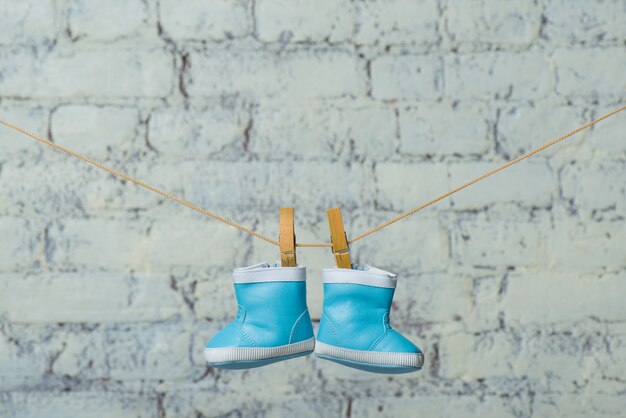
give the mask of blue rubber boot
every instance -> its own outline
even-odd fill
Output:
[[[396,283],[396,275],[370,266],[355,266],[351,269],[332,268],[323,270],[324,290],[323,313],[320,322],[315,351],[317,357],[333,361],[349,367],[376,373],[397,374],[419,371],[422,367],[425,355],[412,342],[390,327],[389,314]]]
[[[205,345],[204,357],[210,366],[228,369],[245,369],[257,367],[312,353],[315,343],[311,321],[306,303],[306,267],[280,267],[264,263],[248,267],[235,269],[233,274],[235,292],[238,303],[237,318],[221,330]]]

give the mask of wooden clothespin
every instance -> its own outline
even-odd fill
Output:
[[[280,212],[279,221],[280,225],[279,240],[280,251],[281,267],[297,267],[296,254],[296,242],[294,228],[294,208],[280,208]]]
[[[340,208],[332,208],[327,210],[328,220],[330,229],[332,246],[332,251],[336,259],[336,265],[340,268],[352,268],[349,252],[350,251],[346,233],[344,229]]]

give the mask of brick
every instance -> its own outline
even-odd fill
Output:
[[[0,217],[0,229],[5,239],[0,240],[0,271],[13,271],[26,268],[36,264],[43,250],[43,245],[38,241],[43,231],[43,227],[37,223],[26,219],[14,217]]]
[[[565,416],[573,418],[583,418],[591,416],[614,417],[619,417],[623,412],[626,407],[626,400],[623,396],[615,394],[593,393],[585,393],[583,394],[542,394],[536,397],[533,406],[533,417],[544,418],[559,416]]]
[[[586,49],[582,50],[578,49],[557,50],[553,57],[557,78],[556,93],[570,99],[581,98],[591,100],[600,98],[608,100],[620,100],[623,96],[622,92],[626,89],[626,80],[621,76],[626,65],[626,56],[623,52],[623,47],[617,48]],[[594,70],[601,67],[601,71]],[[594,66],[588,66],[592,62]]]
[[[50,391],[9,392],[0,406],[0,413],[4,416],[30,418],[45,418],[57,416],[79,416],[87,418],[113,418],[123,416],[131,416],[140,418],[157,416],[157,405],[155,395],[114,391],[89,391],[79,390],[62,392]]]
[[[344,407],[342,400],[332,396],[322,396],[317,397],[287,396],[275,399],[266,409],[267,416],[293,416],[297,415],[303,418],[307,417],[312,418],[323,416],[339,416],[343,415]]]
[[[166,416],[192,416],[196,414],[208,416],[212,416],[226,415],[235,413],[244,414],[248,413],[253,414],[259,412],[258,403],[254,409],[250,404],[254,403],[254,399],[247,398],[238,393],[229,392],[219,393],[219,396],[203,396],[189,387],[182,389],[170,390],[164,400],[164,408],[166,412]]]
[[[76,159],[46,148],[42,150],[42,157],[21,162],[16,159],[4,165],[0,177],[0,192],[6,197],[0,201],[0,212],[15,216],[37,216],[47,218],[74,216],[79,217],[111,209],[124,209],[131,210],[136,207],[154,206],[157,199],[153,196],[147,197],[149,193],[128,182],[124,184],[117,178]],[[135,174],[130,165],[120,164],[110,164],[122,171]],[[24,181],[24,172],[29,174],[28,181]],[[162,181],[159,185],[168,184]]]
[[[501,109],[497,128],[499,149],[512,159],[564,134],[572,129],[585,123],[581,111],[573,107],[569,107],[549,105],[541,105],[532,107],[521,105],[517,105]],[[565,153],[572,147],[586,140],[590,135],[590,131],[583,131],[546,151],[535,155],[531,158],[546,158],[559,157]],[[580,151],[576,148],[571,151],[576,154]]]
[[[403,224],[390,226],[383,232],[370,236],[355,244],[355,257],[361,263],[370,264],[380,268],[388,268],[397,273],[397,269],[413,272],[417,271],[424,272],[445,270],[449,262],[449,246],[447,232],[439,223],[436,218],[422,218],[418,219],[402,220]],[[369,228],[374,225],[368,225],[364,228],[359,228],[359,232]],[[389,267],[390,260],[394,260],[394,265]]]
[[[425,46],[435,44],[438,40],[438,31],[439,11],[437,2],[433,0],[412,1],[408,0],[394,0],[390,1],[377,0],[373,1],[356,2],[356,26],[355,43],[366,45],[408,45]]]
[[[447,103],[442,103],[401,109],[399,119],[401,140],[400,151],[409,155],[478,155],[487,151],[491,145],[491,131],[490,127],[494,122],[494,116],[488,107],[478,103],[451,104]]]
[[[168,394],[162,402],[167,416],[193,416],[197,414],[208,416],[232,415],[233,411],[244,416],[252,416],[261,414],[265,416],[291,416],[294,408],[301,407],[303,416],[319,416],[320,412],[325,416],[336,416],[337,398],[329,399],[327,407],[320,399],[315,385],[314,356],[306,356],[286,362],[275,363],[269,367],[255,369],[255,378],[251,379],[244,373],[228,373],[211,367],[202,379],[207,379],[204,394],[197,390],[197,383],[183,382],[168,390]],[[202,335],[200,341],[203,345],[215,330],[209,323],[205,323],[195,330],[195,335]],[[314,392],[301,393],[300,385],[313,388]],[[202,357],[202,350],[194,349],[193,356]],[[203,361],[197,366],[203,370],[207,370]],[[315,405],[317,412],[311,411],[311,402]],[[213,396],[205,396],[208,389]],[[196,341],[193,346],[202,348]],[[285,405],[285,412],[281,409],[281,405]]]
[[[452,196],[452,204],[455,209],[473,209],[514,202],[527,207],[542,207],[549,206],[557,194],[557,173],[553,172],[545,162],[523,161],[491,176]],[[501,165],[501,162],[462,162],[449,164],[451,187],[457,187]]]
[[[259,167],[249,164],[237,163],[218,161],[213,161],[209,164],[201,160],[191,161],[185,160],[170,162],[165,162],[143,167],[137,175],[142,178],[150,179],[150,182],[158,185],[165,190],[188,201],[212,211],[221,211],[236,208],[239,212],[256,203],[257,196],[246,196],[246,192],[250,192],[257,185],[256,181],[263,182],[255,177],[266,177],[266,173],[260,173]],[[178,217],[182,213],[192,215],[193,213],[179,205],[167,203],[163,208]],[[155,195],[149,193],[142,196],[145,203],[151,205],[162,199]],[[221,173],[228,173],[233,176],[229,182],[222,181]]]
[[[94,326],[87,326],[83,325],[81,329],[72,329],[64,323],[62,328],[55,335],[53,341],[62,341],[61,347],[55,354],[56,359],[51,365],[49,372],[58,375],[77,377],[84,379],[106,378],[110,378],[110,366],[107,364],[109,347],[106,345],[115,341],[106,341],[103,330],[104,328],[98,325]],[[133,348],[128,346],[130,355]]]
[[[57,49],[49,53],[39,52],[35,55],[29,48],[10,48],[0,49],[0,71],[4,76],[0,81],[0,90],[6,95],[28,98],[78,98],[82,97],[101,98],[111,98],[138,97],[156,98],[166,96],[171,90],[173,83],[173,57],[162,49],[138,50],[117,50],[110,47],[99,47],[84,50],[72,49]]]
[[[97,200],[97,194],[89,195],[89,204],[95,207],[105,209],[121,209],[129,211],[153,208],[175,214],[181,211],[192,214],[192,212],[178,204],[157,194],[140,187],[132,183],[127,182],[116,188],[121,190],[117,190],[111,184],[98,191],[103,198]],[[179,166],[175,164],[162,162],[159,156],[149,163],[139,161],[135,164],[131,164],[127,167],[122,165],[120,170],[130,174],[137,179],[144,180],[148,183],[175,196],[185,198],[183,181],[185,174],[179,171]],[[115,198],[110,198],[106,195],[115,191]],[[120,182],[115,177],[115,181]]]
[[[531,50],[526,52],[490,52],[470,54],[449,55],[444,58],[444,66],[446,75],[445,86],[445,93],[446,97],[458,99],[471,99],[517,101],[545,99],[555,86],[555,79],[550,60],[544,52]]]
[[[562,197],[570,200],[575,207],[589,208],[596,209],[621,207],[626,200],[626,184],[624,180],[626,176],[626,163],[603,163],[570,164],[563,167],[561,174]]]
[[[528,45],[539,37],[541,5],[536,2],[518,2],[504,5],[496,0],[482,0],[471,4],[459,2],[450,3],[447,10],[447,27],[452,43],[462,48],[473,47],[477,44],[503,45],[507,46]]]
[[[396,147],[396,118],[392,109],[380,106],[333,107],[321,102],[320,104],[301,106],[278,106],[272,105],[260,106],[254,113],[252,136],[249,147],[250,151],[263,158],[272,160],[288,158],[300,159],[347,160],[357,160],[365,158],[375,160],[392,157]]]
[[[507,321],[523,324],[570,323],[583,320],[592,316],[601,320],[616,321],[624,317],[626,308],[620,301],[625,288],[624,273],[606,274],[601,276],[587,275],[583,273],[571,274],[546,273],[516,274],[510,276],[505,295],[502,302]],[[584,301],[584,309],[581,309],[581,301]]]
[[[147,227],[138,222],[112,220],[93,218],[91,219],[64,219],[54,223],[48,232],[49,240],[53,242],[53,248],[50,255],[52,265],[64,268],[73,267],[79,267],[112,271],[124,271],[143,268],[146,258],[148,240],[146,231]]]
[[[579,152],[585,152],[591,155],[610,160],[626,160],[626,142],[624,139],[623,131],[620,127],[623,122],[619,118],[612,118],[599,124],[594,126],[587,134],[582,136],[581,144]],[[602,106],[595,109],[587,115],[587,120],[593,119],[615,109],[615,106]],[[589,140],[584,139],[589,138]]]
[[[272,417],[292,416],[296,414],[303,418],[312,418],[322,416],[341,416],[345,407],[341,399],[336,396],[320,395],[316,392],[280,394],[282,388],[269,392],[268,388],[260,388],[260,391],[250,392],[250,396],[241,396],[241,391],[232,390],[220,391],[218,396],[211,397],[203,396],[199,393],[188,390],[180,390],[170,391],[164,401],[166,416],[192,416],[196,414],[208,416],[226,416],[239,413],[243,416],[251,416],[258,415]],[[291,362],[293,367],[294,363],[302,362],[302,358]],[[278,363],[269,368],[277,367],[286,363]],[[257,370],[260,372],[269,369],[265,368]],[[263,400],[258,400],[261,395]],[[291,375],[288,370],[284,371]]]
[[[471,278],[473,282],[470,314],[462,318],[466,326],[466,331],[483,331],[496,329],[501,326],[500,322],[499,313],[494,308],[499,300],[502,282],[500,278],[496,276],[478,276],[467,274],[467,277],[464,276],[465,281]]]
[[[603,377],[612,378],[619,382],[619,380],[626,372],[626,327],[622,324],[611,325],[608,329],[607,335],[603,342],[607,341],[607,350],[610,350],[610,356],[602,355],[602,357],[598,356],[595,358],[601,358],[599,366]]]
[[[352,35],[354,23],[351,2],[347,0],[336,1],[332,0],[320,0],[313,2],[302,0],[283,1],[259,0],[255,3],[256,32],[259,39],[266,42],[300,42],[323,41],[334,43],[348,40]]]
[[[190,351],[190,330],[185,328],[181,323],[175,323],[153,325],[135,324],[131,326],[116,326],[106,330],[104,340],[110,378],[118,380],[151,379],[177,379],[184,378],[190,371],[189,351]],[[202,350],[202,346],[191,348],[197,350]]]
[[[0,293],[0,309],[13,322],[42,323],[65,322],[104,322],[158,320],[170,318],[180,313],[182,306],[182,302],[176,293],[171,290],[169,277],[145,273],[121,274],[105,273],[51,273],[27,275],[15,273],[3,275],[0,287],[4,290]]]
[[[25,0],[17,2],[3,2],[0,6],[0,25],[3,29],[0,34],[0,44],[28,44],[49,42],[52,41],[56,33],[55,0]]]
[[[376,165],[377,187],[377,203],[383,207],[396,210],[406,210],[419,205],[443,193],[449,189],[448,173],[446,165],[437,163],[417,164],[382,163]],[[449,207],[449,202],[439,202],[439,208]]]
[[[14,332],[9,335],[5,335],[4,332],[0,334],[0,379],[4,378],[12,380],[26,377],[33,379],[40,378],[45,372],[48,366],[48,359],[50,344],[41,344],[23,343],[24,333],[20,331],[19,340],[16,336]],[[28,333],[28,337],[36,341],[40,337],[39,333]],[[0,295],[1,300],[4,295]],[[2,406],[0,406],[0,411],[2,411]]]
[[[208,54],[191,54],[191,67],[186,78],[187,90],[192,97],[203,96],[237,95],[254,98],[278,98],[301,99],[327,97],[358,96],[365,94],[365,72],[352,53],[342,50],[327,49],[313,50],[290,50],[278,54],[256,49],[247,50],[241,49],[231,50],[215,50]]]
[[[399,274],[397,287],[394,299],[394,307],[391,313],[391,323],[398,329],[404,328],[408,330],[410,325],[417,325],[427,323],[441,323],[452,322],[459,319],[463,321],[473,322],[471,301],[472,287],[472,278],[454,274],[434,273],[425,272],[421,266],[414,265],[414,271]],[[406,243],[406,248],[410,248],[419,255],[428,251],[423,251],[423,244],[429,240],[421,240],[420,244]]]
[[[436,417],[460,416],[469,417],[494,418],[515,417],[510,404],[506,399],[494,396],[479,397],[475,396],[444,396],[418,395],[413,397],[394,398],[379,398],[371,397],[355,399],[352,404],[352,414],[356,417],[384,417],[413,416],[418,409],[424,416]]]
[[[177,0],[162,0],[160,4],[160,21],[164,30],[167,34],[176,39],[222,40],[242,37],[251,32],[251,20],[249,16],[247,2],[235,0],[221,0],[208,2],[201,0],[186,1],[184,8]]]
[[[166,158],[197,158],[206,157],[218,153],[230,145],[237,144],[238,147],[243,148],[244,134],[249,122],[249,114],[243,109],[231,109],[216,107],[168,108],[158,109],[150,115],[149,126],[149,144]]]
[[[554,391],[570,392],[576,390],[580,385],[595,381],[598,370],[597,358],[602,358],[607,355],[605,344],[596,332],[587,332],[569,328],[566,332],[544,331],[532,328],[526,332],[492,332],[476,334],[458,333],[443,337],[439,344],[440,349],[441,365],[439,372],[442,377],[470,381],[490,379],[497,382],[513,375],[520,375],[529,380],[534,388],[542,393]]]
[[[607,357],[606,345],[602,338],[597,331],[583,331],[570,328],[563,332],[537,331],[523,335],[519,352],[512,356],[510,362],[516,373],[525,375],[532,381],[534,386],[541,392],[559,391],[564,392],[574,392],[582,385],[592,382],[597,382],[599,367],[597,359]],[[533,362],[528,362],[529,357]]]
[[[132,150],[134,142],[138,139],[139,115],[137,109],[125,107],[74,105],[60,107],[53,112],[51,118],[51,132],[55,142],[68,148],[93,158],[104,159],[111,154],[121,154]]]
[[[227,163],[217,162],[210,165],[195,163],[187,164],[179,168],[184,175],[185,193],[186,198],[204,207],[241,212],[243,210],[274,210],[279,207],[292,207],[297,201],[297,206],[303,208],[332,207],[338,205],[342,207],[354,207],[357,203],[363,205],[371,200],[372,172],[362,165],[354,164],[338,164],[331,162],[313,162],[267,163],[254,163],[247,162]],[[322,194],[314,192],[320,189],[321,185],[326,185]]]
[[[502,332],[495,332],[476,335],[461,333],[443,337],[440,343],[440,355],[442,359],[440,371],[440,375],[445,378],[467,381],[497,377],[504,377],[513,373],[512,360],[516,359],[516,352],[518,348],[518,344],[512,336]]]
[[[443,81],[442,73],[443,69],[441,61],[436,57],[424,55],[401,55],[399,56],[384,56],[374,59],[371,64],[372,94],[374,98],[386,100],[409,99],[421,100],[438,99],[442,95]]]
[[[453,229],[451,237],[452,256],[454,260],[462,265],[483,266],[528,266],[545,265],[547,256],[541,230],[546,227],[546,222],[538,222],[534,223],[507,221],[462,221],[457,228]]]
[[[208,268],[218,266],[226,269],[232,267],[239,267],[245,254],[247,236],[231,227],[204,217],[191,220],[171,217],[167,219],[161,219],[154,222],[150,230],[147,240],[147,265],[158,271],[167,271],[174,266],[192,266],[196,268]],[[228,245],[223,244],[228,241]]]
[[[85,379],[111,379],[122,381],[143,379],[147,380],[164,379],[178,379],[186,376],[191,372],[189,356],[190,344],[190,331],[186,325],[176,322],[117,324],[107,324],[102,326],[74,328],[64,332],[59,332],[56,338],[63,341],[62,347],[51,368],[51,373]]]
[[[42,134],[46,133],[48,116],[46,111],[42,106],[3,102],[0,106],[0,113],[3,119],[17,126],[22,127],[34,133]],[[8,130],[3,125],[2,130],[2,153],[0,153],[0,162],[7,161],[17,157],[32,156],[37,155],[42,152],[42,147],[36,145],[35,141],[17,132]]]
[[[626,19],[626,8],[621,0],[610,0],[599,3],[594,7],[589,7],[589,2],[582,0],[550,0],[546,2],[544,13],[547,17],[543,33],[550,43],[566,44],[577,43],[588,45],[608,44],[622,42],[626,35],[626,28],[623,23]]]
[[[147,3],[140,0],[112,0],[105,3],[86,0],[70,0],[69,5],[67,28],[69,36],[73,39],[79,40],[88,39],[86,40],[108,41],[117,40],[137,34],[148,29],[148,23],[150,16],[150,11]]]
[[[626,233],[626,222],[618,216],[613,222],[584,222],[574,219],[555,219],[554,227],[546,236],[545,240],[552,267],[556,268],[562,271],[572,271],[576,273],[610,271],[618,271],[626,266],[626,255],[621,244]]]
[[[201,318],[228,320],[234,319],[237,311],[237,304],[233,289],[232,274],[228,272],[222,273],[215,273],[198,283],[195,289],[194,296],[195,296],[194,311],[196,317]]]

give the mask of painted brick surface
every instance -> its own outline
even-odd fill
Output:
[[[408,107],[400,110],[399,120],[401,141],[400,153],[417,156],[442,155],[480,155],[489,150],[493,143],[492,131],[495,115],[491,109],[479,103],[468,103],[450,102],[427,106]]]
[[[434,100],[441,97],[442,83],[442,61],[435,56],[427,55],[399,55],[384,55],[372,61],[370,70],[372,79],[372,94],[376,99],[393,100],[402,99],[411,100]]]
[[[391,45],[409,45],[424,48],[436,44],[440,36],[438,31],[440,15],[438,2],[433,0],[420,0],[416,1],[406,0],[374,0],[374,1],[355,2],[356,14],[355,36],[354,40],[357,44],[386,46]]]
[[[279,259],[278,249],[4,128],[0,128],[0,417],[364,417],[620,417],[625,409],[626,296],[626,116],[621,114],[351,246],[354,260],[398,273],[399,280],[390,323],[425,350],[426,364],[419,374],[382,377],[307,357],[244,372],[228,372],[205,367],[202,345],[237,313],[230,273],[235,267]],[[446,0],[273,1],[263,0],[0,1],[0,117],[276,239],[279,206],[294,206],[298,242],[328,241],[325,208],[341,206],[349,237],[357,235],[625,103],[626,9],[622,0],[524,0],[519,2]],[[334,262],[328,247],[299,249],[298,261],[307,266],[307,301],[317,329],[323,300],[321,270]]]
[[[149,4],[140,0],[115,0],[104,3],[85,0],[71,0],[68,5],[69,9],[67,20],[67,33],[73,40],[88,41],[113,41],[125,38],[136,37],[143,31],[148,32],[151,14]]]
[[[218,41],[243,37],[250,34],[252,23],[250,16],[248,2],[239,0],[222,0],[207,2],[200,0],[185,1],[185,7],[181,7],[181,3],[175,0],[164,0],[159,3],[159,27],[174,39],[189,39]]]
[[[551,65],[549,53],[532,49],[520,52],[484,52],[448,55],[445,58],[445,68],[446,80],[445,84],[446,96],[456,99],[477,100],[504,100],[519,101],[547,99],[555,87],[556,81],[554,73],[550,71]],[[466,82],[473,79],[475,82]]]
[[[46,43],[52,41],[56,35],[56,22],[59,18],[55,12],[55,2],[51,0],[37,1],[39,0],[27,0],[15,3],[11,2],[3,2],[0,6],[0,25],[4,28],[0,36],[0,44],[19,44]]]
[[[165,96],[172,89],[173,79],[172,57],[161,48],[149,50],[137,50],[130,47],[122,49],[107,46],[87,49],[59,48],[49,52],[42,49],[34,52],[29,48],[9,47],[0,51],[0,70],[5,75],[0,82],[0,88],[6,96],[41,98],[46,99],[65,97],[70,98],[90,97],[111,98],[121,97],[130,98],[138,96],[155,98]],[[19,67],[12,63],[19,61]]]
[[[471,46],[485,44],[511,46],[527,46],[539,36],[540,22],[540,17],[542,5],[538,2],[525,1],[508,4],[504,7],[496,0],[481,0],[476,2],[469,8],[465,2],[450,2],[447,17],[447,28],[452,42],[464,49]]]
[[[201,52],[192,54],[190,68],[187,79],[189,95],[196,97],[207,97],[225,95],[239,95],[251,99],[276,98],[307,99],[321,97],[335,98],[345,96],[365,94],[365,71],[360,66],[357,59],[349,50],[321,48],[317,50],[298,49],[282,51],[273,51],[250,46],[250,47],[212,51],[208,54]]]
[[[259,40],[267,42],[309,42],[313,41],[335,43],[349,40],[353,34],[354,18],[351,1],[322,0],[314,2],[306,0],[278,1],[268,0],[254,1],[255,13],[256,32]]]
[[[140,138],[137,138],[139,122],[139,115],[137,109],[126,107],[70,105],[60,107],[54,111],[51,117],[51,129],[52,137],[63,138],[64,145],[83,154],[104,160],[108,154],[113,153],[120,155],[133,149],[134,142]],[[118,134],[113,137],[109,131],[109,126],[116,126]]]

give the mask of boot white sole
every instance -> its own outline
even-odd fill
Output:
[[[315,347],[315,337],[296,343],[273,347],[235,347],[213,348],[204,348],[204,354],[205,360],[211,365],[221,366],[228,363],[247,362],[264,362],[259,365],[270,364],[264,361],[274,359],[277,361],[311,353]]]
[[[380,373],[405,373],[420,370],[425,362],[423,353],[382,352],[349,349],[332,345],[317,341],[314,352],[317,357],[337,362],[346,366],[368,371]]]

